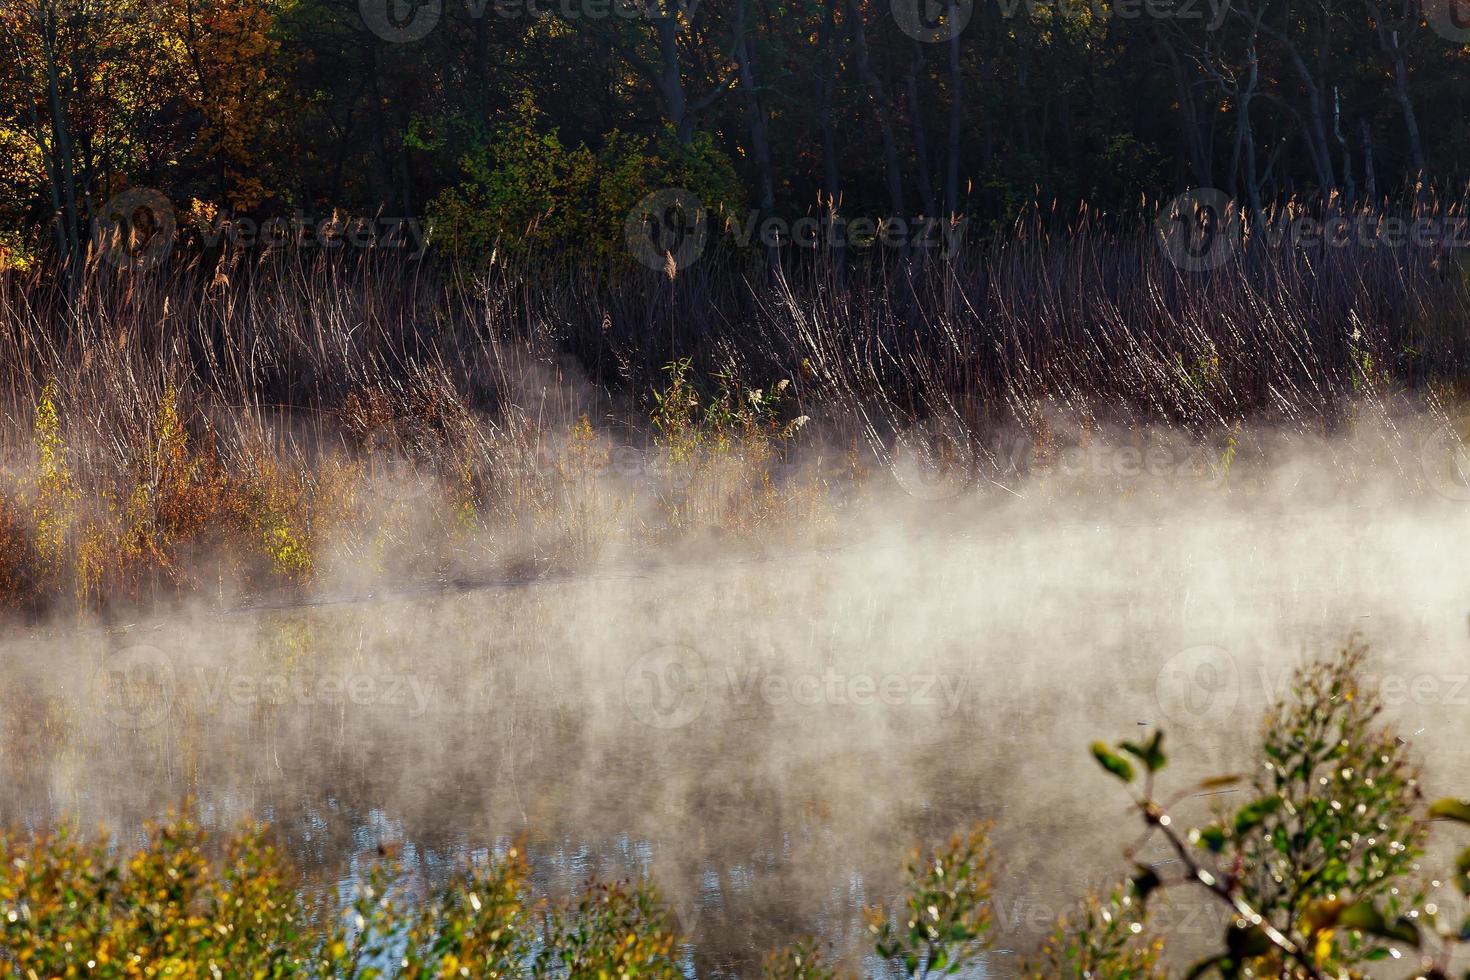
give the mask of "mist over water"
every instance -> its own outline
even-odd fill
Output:
[[[1105,463],[1021,476],[931,500],[876,489],[841,514],[827,548],[770,540],[758,551],[716,547],[660,565],[621,560],[566,578],[444,593],[381,593],[287,609],[198,610],[105,628],[61,623],[4,633],[0,815],[10,827],[40,828],[66,816],[128,836],[187,796],[196,799],[206,826],[227,827],[246,815],[271,820],[296,859],[321,881],[350,880],[389,842],[426,882],[524,837],[547,893],[570,890],[590,876],[653,875],[691,938],[701,972],[749,971],[763,950],[811,933],[848,955],[868,946],[860,908],[894,901],[906,850],[984,819],[995,823],[998,947],[1024,949],[1089,886],[1103,887],[1129,873],[1121,851],[1138,830],[1119,788],[1089,758],[1086,745],[1159,725],[1168,732],[1170,785],[1253,766],[1260,716],[1299,662],[1332,653],[1355,631],[1373,646],[1377,682],[1396,728],[1419,751],[1430,797],[1461,791],[1470,765],[1470,504],[1434,490],[1410,437],[1394,443],[1359,435],[1310,446],[1274,444],[1257,460],[1244,453],[1226,481]],[[1202,820],[1215,800],[1194,798],[1179,807],[1179,819]],[[1008,954],[994,954],[988,968],[1004,976]]]

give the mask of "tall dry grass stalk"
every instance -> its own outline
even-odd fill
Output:
[[[292,252],[185,254],[143,274],[93,263],[70,296],[42,271],[0,274],[0,601],[20,610],[93,609],[176,596],[301,587],[331,562],[398,574],[451,576],[491,565],[527,572],[592,556],[621,534],[654,539],[818,520],[834,474],[846,479],[884,461],[899,433],[920,421],[986,463],[993,432],[1021,432],[1044,446],[1058,427],[1171,425],[1201,440],[1225,441],[1246,422],[1329,435],[1362,403],[1441,405],[1466,382],[1470,260],[1462,248],[1301,245],[1272,231],[1300,210],[1291,204],[1246,229],[1241,249],[1211,273],[1180,272],[1151,235],[1085,209],[1069,220],[1036,213],[954,254],[796,252],[776,271],[721,242],[670,279],[663,271],[503,259],[474,273],[372,253],[350,257]],[[800,440],[832,450],[825,472],[790,465]],[[1459,217],[1464,209],[1425,198],[1415,214]],[[690,401],[670,415],[664,397]]]

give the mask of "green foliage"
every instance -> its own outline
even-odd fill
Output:
[[[0,956],[26,976],[88,976],[255,977],[684,977],[689,956],[653,886],[592,883],[566,903],[548,903],[530,893],[531,868],[516,847],[426,893],[389,859],[370,869],[347,908],[306,885],[261,827],[250,824],[217,844],[187,817],[149,828],[139,849],[128,855],[104,840],[87,846],[69,829],[24,841],[0,836]],[[1230,915],[1217,952],[1198,963],[1189,976],[1360,977],[1394,950],[1426,978],[1445,979],[1457,944],[1470,941],[1470,927],[1431,897],[1417,866],[1430,820],[1454,827],[1470,826],[1470,801],[1445,798],[1425,808],[1402,746],[1376,722],[1380,708],[1359,682],[1366,652],[1355,642],[1338,658],[1299,670],[1291,692],[1268,716],[1262,773],[1252,783],[1254,798],[1202,828],[1183,832],[1152,793],[1153,778],[1166,767],[1162,735],[1093,753],[1105,771],[1128,784],[1148,831],[1130,854],[1158,834],[1179,859],[1157,866],[1138,865],[1133,879],[1103,895],[1089,895],[1020,966],[1026,978],[1161,978],[1164,937],[1149,932],[1149,908],[1160,890],[1187,886],[1222,904]],[[876,955],[905,977],[959,975],[990,948],[993,866],[986,828],[978,828],[909,860],[904,896],[894,916],[868,911]],[[774,980],[832,980],[840,974],[810,939],[764,958],[763,975]],[[1448,878],[1469,898],[1470,849],[1465,849]],[[1243,781],[1226,776],[1189,789],[1189,793]]]
[[[1144,925],[1146,892],[1133,881],[1102,895],[1089,895],[1072,915],[1062,917],[1044,942],[1038,955],[1022,962],[1021,975],[1032,980],[1053,980],[1057,978],[1125,978],[1144,980],[1166,976],[1158,962],[1163,950],[1163,939],[1146,935]]]
[[[875,937],[877,955],[898,965],[906,976],[919,977],[954,975],[966,967],[986,948],[986,936],[991,926],[991,857],[985,828],[978,828],[966,835],[955,835],[946,846],[927,852],[916,852],[908,865],[905,912],[900,922],[870,911],[870,928]]]
[[[815,941],[809,939],[800,941],[781,951],[769,953],[763,958],[762,975],[766,980],[837,980],[839,974],[827,964]]]
[[[482,261],[493,253],[547,256],[560,251],[575,257],[625,260],[629,257],[624,238],[626,216],[643,197],[658,190],[680,186],[695,194],[712,212],[739,207],[740,187],[730,163],[707,136],[698,136],[687,147],[665,131],[657,141],[612,130],[597,153],[583,144],[565,146],[557,128],[549,127],[529,93],[521,98],[510,118],[460,157],[463,179],[437,196],[428,207],[438,241],[454,255]]]
[[[1235,917],[1223,938],[1224,951],[1200,963],[1192,975],[1359,976],[1369,963],[1420,951],[1426,975],[1447,976],[1448,951],[1432,956],[1424,926],[1434,926],[1440,910],[1417,875],[1427,833],[1417,770],[1407,756],[1406,745],[1380,724],[1381,704],[1361,683],[1368,649],[1354,638],[1336,659],[1304,666],[1295,675],[1290,694],[1268,712],[1262,744],[1263,765],[1251,782],[1251,801],[1180,837],[1167,810],[1152,794],[1153,775],[1163,767],[1159,735],[1146,745],[1125,744],[1121,750],[1145,762],[1150,776],[1140,792],[1129,764],[1102,742],[1092,752],[1105,771],[1129,784],[1148,829],[1145,841],[1158,833],[1169,841],[1187,871],[1184,878],[1167,882],[1146,867],[1134,883],[1143,897],[1159,888],[1183,884],[1200,886],[1231,909]],[[1427,817],[1470,822],[1470,806],[1444,799],[1427,809]],[[1469,852],[1459,860],[1457,885],[1470,895]],[[1204,783],[1206,789],[1239,782],[1239,776]],[[1190,844],[1210,856],[1209,863],[1191,853]]]
[[[677,952],[677,936],[666,909],[662,906],[656,891],[646,883],[636,887],[596,884],[583,893],[572,908],[555,917],[548,930],[541,957],[541,970],[549,963],[565,970],[569,977],[645,977],[675,979],[683,976]]]
[[[68,830],[26,843],[0,838],[0,950],[28,976],[65,976],[83,965],[95,977],[165,976],[208,977],[226,968],[235,976],[282,976],[305,971],[317,942],[309,923],[309,913],[286,861],[259,827],[251,826],[227,841],[222,856],[206,856],[207,835],[186,818],[149,828],[144,848],[119,862],[105,841],[85,846]]]
[[[404,977],[682,977],[675,933],[652,887],[593,884],[570,904],[549,910],[531,897],[527,886],[530,870],[517,847],[483,868],[462,874],[434,894],[408,902],[402,874],[391,860],[372,868],[344,916],[332,911],[329,900],[313,894],[260,827],[251,824],[213,848],[207,834],[186,817],[151,828],[137,853],[119,857],[106,840],[84,846],[69,829],[24,843],[0,837],[0,953],[30,976],[70,976],[83,964],[93,977],[163,976],[193,978],[228,976],[353,978]]]
[[[724,371],[714,376],[716,390],[709,396],[702,395],[693,375],[692,360],[685,358],[665,366],[669,379],[667,387],[652,393],[653,408],[651,420],[660,443],[670,454],[673,462],[686,463],[694,459],[701,450],[721,454],[738,447],[748,451],[757,445],[770,447],[793,439],[809,420],[804,416],[786,420],[791,383],[783,378],[768,390],[744,387],[735,376]]]

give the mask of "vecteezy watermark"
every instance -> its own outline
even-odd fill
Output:
[[[427,253],[431,235],[419,218],[333,216],[323,219],[312,218],[299,211],[292,217],[275,217],[259,221],[246,217],[226,219],[198,217],[182,225],[169,198],[157,190],[138,187],[115,196],[96,215],[93,228],[93,253],[116,268],[139,272],[155,268],[168,258],[184,229],[205,247],[214,248],[225,244],[244,249],[380,250],[406,252],[408,260],[419,260]]]
[[[1420,453],[1421,464],[1427,484],[1433,491],[1449,500],[1470,501],[1470,448],[1456,432],[1447,427],[1442,427],[1423,441]]]
[[[1223,904],[1211,901],[1200,901],[1185,903],[1159,901],[1150,905],[1148,911],[1148,925],[1152,934],[1174,937],[1196,937],[1214,939],[1221,935],[1233,918],[1233,911]],[[1009,895],[1003,900],[997,898],[990,903],[995,934],[1002,936],[1042,937],[1054,930],[1059,920],[1075,912],[1073,903],[1053,904],[1045,898],[1035,898],[1025,895]],[[1085,875],[1081,880],[1073,883],[1081,894],[1105,894],[1116,883],[1105,878],[1090,881]],[[1159,855],[1168,864],[1176,863],[1171,856]],[[1140,863],[1146,866],[1151,863],[1140,855]]]
[[[1441,36],[1455,44],[1470,45],[1470,0],[1424,0],[1424,15],[1431,28]]]
[[[1419,215],[1411,218],[1365,211],[1349,214],[1314,215],[1283,210],[1265,219],[1248,223],[1251,238],[1275,249],[1284,246],[1303,249],[1348,248],[1401,250],[1408,247],[1439,251],[1470,249],[1470,215]],[[1156,225],[1160,245],[1174,266],[1186,271],[1203,272],[1221,268],[1240,252],[1248,225],[1243,210],[1233,198],[1216,188],[1197,188],[1175,197],[1160,213]]]
[[[1148,19],[1187,22],[1203,22],[1208,31],[1219,31],[1231,10],[1231,0],[1080,0],[995,0],[1001,17],[1008,20],[1024,14],[1034,18],[1041,14],[1077,21],[1105,22],[1111,19],[1130,20]],[[945,43],[959,37],[973,19],[976,0],[893,0],[893,16],[901,31],[917,41],[928,43]]]
[[[147,188],[135,188],[123,192],[110,199],[95,217],[93,224],[93,252],[115,268],[140,272],[155,268],[167,259],[174,246],[177,232],[177,220],[171,202],[161,192]]]
[[[848,673],[830,667],[821,672],[776,673],[756,668],[741,670],[729,666],[724,673],[725,688],[731,703],[744,707],[759,703],[775,707],[790,705],[808,707],[827,706],[936,708],[944,718],[952,717],[961,707],[970,685],[967,677],[935,673]]]
[[[625,241],[633,257],[648,268],[673,274],[693,264],[704,252],[709,236],[709,215],[699,198],[681,187],[654,192],[644,197],[629,213],[625,221]]]
[[[1161,247],[1172,263],[1182,270],[1194,272],[1210,271],[1222,267],[1238,252],[1242,239],[1242,216],[1234,200],[1223,192],[1212,188],[1200,188],[1185,192],[1171,200],[1160,213],[1156,223],[1156,230]]]
[[[687,20],[695,15],[703,0],[463,0],[466,14],[475,21],[490,16],[503,20],[521,20],[554,17],[569,21],[645,20],[666,19],[676,22]],[[445,11],[443,0],[359,0],[359,12],[365,27],[380,38],[391,43],[411,43],[427,37],[442,21]]]
[[[888,460],[896,483],[913,497],[932,502],[951,499],[972,488],[979,490],[991,485],[1004,487],[1021,478],[1040,476],[1090,481],[1101,485],[1146,483],[1207,491],[1221,488],[1228,479],[1229,468],[1222,453],[1203,445],[1179,441],[1156,442],[1144,437],[1119,443],[1096,437],[1084,443],[1045,445],[1030,436],[993,434],[983,437],[973,437],[956,417],[940,416],[900,430]]]
[[[740,710],[760,704],[772,707],[912,707],[936,709],[947,719],[960,710],[969,688],[969,678],[938,673],[848,672],[832,667],[820,672],[799,671],[781,672],[759,667],[727,667],[722,671],[711,671],[699,652],[683,644],[658,647],[637,659],[624,674],[623,701],[635,721],[658,730],[679,730],[700,719],[712,699]]]
[[[926,43],[943,43],[958,37],[967,27],[974,14],[974,0],[894,0],[892,5],[893,15],[900,29],[907,35],[915,40]]]
[[[212,248],[224,243],[240,248],[284,249],[288,248],[332,250],[346,248],[406,251],[410,260],[420,260],[428,251],[429,235],[420,219],[385,217],[333,217],[315,220],[298,211],[292,218],[276,217],[257,222],[247,217],[209,222],[201,221],[191,226],[203,244]]]
[[[890,456],[889,467],[895,481],[905,492],[919,500],[935,503],[957,497],[971,485],[977,469],[977,459],[969,430],[962,421],[947,412],[905,427],[897,433]]]
[[[1192,729],[1214,728],[1230,721],[1240,700],[1241,678],[1234,658],[1223,647],[1202,645],[1187,649],[1171,657],[1158,672],[1155,684],[1155,696],[1159,708],[1168,723]]]
[[[1235,723],[1234,713],[1248,690],[1266,703],[1279,703],[1291,694],[1294,673],[1302,663],[1261,661],[1253,672],[1242,671],[1235,657],[1223,647],[1208,645],[1190,648],[1170,658],[1160,670],[1156,680],[1156,700],[1167,724],[1193,729],[1223,728]],[[1356,678],[1361,693],[1374,695],[1384,707],[1439,707],[1470,708],[1470,673],[1369,671]]]
[[[702,657],[695,649],[682,645],[671,645],[653,649],[636,660],[625,673],[623,689],[624,703],[635,720],[649,727],[664,730],[683,728],[698,719],[703,713],[709,694],[708,674]]]
[[[120,728],[142,731],[163,722],[173,704],[182,701],[215,709],[225,705],[243,708],[289,705],[307,708],[346,706],[393,708],[406,711],[413,718],[422,717],[438,693],[436,679],[415,673],[371,672],[251,672],[232,666],[197,665],[187,671],[178,670],[172,658],[155,646],[131,646],[111,653],[93,675],[92,699],[107,720]]]
[[[391,43],[409,43],[421,40],[426,37],[436,28],[444,13],[443,0],[359,0],[359,12],[366,28],[380,38]]]
[[[138,731],[153,728],[166,718],[173,702],[176,680],[172,663],[164,652],[152,646],[136,645],[116,650],[108,655],[94,673],[92,683],[92,702],[106,720],[119,728]]]
[[[336,672],[311,673],[283,672],[253,673],[229,667],[209,668],[195,667],[192,677],[193,688],[201,703],[214,708],[226,703],[238,707],[275,706],[325,707],[352,706],[404,709],[411,718],[423,717],[435,697],[437,686],[435,679],[412,673]]]
[[[947,222],[933,217],[904,218],[900,217],[847,219],[839,216],[826,220],[811,216],[791,220],[778,216],[761,217],[753,210],[742,220],[732,217],[726,225],[734,244],[746,248],[757,242],[766,248],[851,248],[861,250],[876,246],[886,248],[930,251],[939,250],[945,258],[953,258],[964,241],[969,223],[966,217]]]
[[[723,228],[733,246],[743,249],[759,245],[769,249],[798,248],[812,250],[825,247],[861,250],[875,247],[913,251],[941,252],[944,257],[954,257],[965,239],[970,223],[964,217],[949,221],[933,217],[846,218],[835,215],[825,218],[809,215],[792,220],[778,215],[762,215],[752,209],[743,216],[727,216]],[[625,242],[633,257],[648,268],[673,274],[693,264],[703,255],[712,235],[710,212],[696,195],[684,188],[669,188],[646,195],[629,213],[625,221]]]
[[[1111,19],[1175,21],[1188,23],[1203,22],[1207,31],[1219,31],[1231,11],[1231,0],[1107,0],[996,0],[1003,18],[1012,19],[1023,11],[1031,17],[1044,13],[1076,21],[1086,19],[1096,22],[1105,22]]]

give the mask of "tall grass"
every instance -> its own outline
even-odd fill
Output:
[[[785,467],[801,440],[838,449],[843,479],[886,461],[901,433],[920,422],[927,440],[961,442],[965,460],[995,463],[988,436],[1012,431],[1045,443],[1057,427],[1170,425],[1208,443],[1252,421],[1327,436],[1365,402],[1391,410],[1407,402],[1439,412],[1466,381],[1470,262],[1462,248],[1306,245],[1268,232],[1302,210],[1292,204],[1247,226],[1242,245],[1221,268],[1200,274],[1175,268],[1149,228],[1084,209],[1072,217],[1035,213],[952,254],[878,249],[794,251],[774,270],[717,235],[707,254],[684,269],[594,268],[545,258],[497,259],[477,271],[403,262],[389,253],[177,252],[163,267],[140,273],[92,261],[72,296],[44,271],[0,273],[0,440],[8,476],[0,485],[0,593],[14,607],[95,606],[226,588],[291,586],[315,575],[325,541],[352,538],[358,557],[399,553],[427,511],[444,537],[494,530],[526,566],[587,555],[614,514],[661,533],[812,515],[826,474]],[[669,465],[639,465],[631,504],[594,479],[624,446]],[[654,424],[661,394],[680,384],[696,405],[678,418],[683,434]],[[1425,197],[1410,216],[1459,217],[1464,208]],[[700,453],[682,458],[677,448],[707,428]],[[703,476],[673,473],[695,461]],[[1388,216],[1358,211],[1360,224]]]

